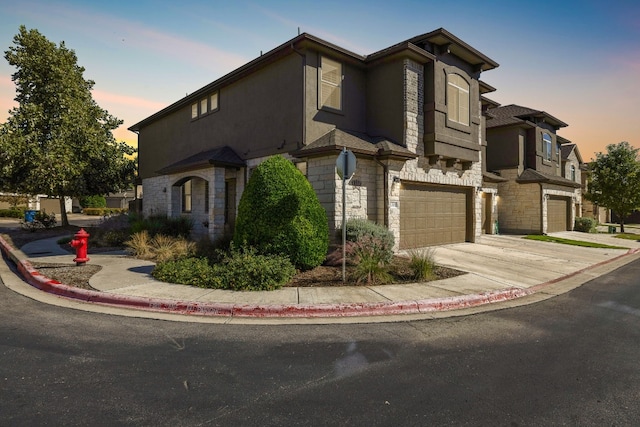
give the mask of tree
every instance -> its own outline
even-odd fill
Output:
[[[598,205],[612,209],[620,218],[620,224],[621,232],[624,232],[624,219],[635,209],[640,208],[640,163],[638,159],[638,149],[633,148],[627,141],[608,145],[606,155],[600,152],[596,154],[596,160],[591,163],[589,167],[590,180],[587,193],[585,195],[587,199]]]
[[[287,256],[296,267],[305,270],[318,266],[324,261],[328,250],[328,222],[326,213],[309,182],[293,163],[281,156],[273,156],[263,162],[253,171],[240,200],[233,243],[241,247],[245,243],[256,248],[262,254],[282,254]]]
[[[60,197],[62,225],[69,225],[64,205],[64,197],[76,197],[120,191],[131,185],[135,171],[135,161],[130,156],[137,151],[123,142],[116,142],[111,132],[123,122],[98,106],[90,94],[95,83],[82,77],[85,69],[77,64],[77,58],[74,51],[67,48],[63,41],[58,45],[49,41],[35,29],[28,30],[22,25],[13,41],[14,45],[5,52],[5,59],[18,70],[11,76],[16,86],[18,107],[13,108],[6,123],[0,125],[0,186],[2,190],[31,195],[42,194]]]

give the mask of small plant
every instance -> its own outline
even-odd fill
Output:
[[[574,230],[576,231],[590,233],[595,233],[597,230],[596,225],[597,227],[597,222],[594,218],[584,217],[575,217]]]
[[[364,283],[368,285],[389,283],[393,279],[388,270],[388,255],[384,243],[379,239],[369,235],[361,236],[357,242],[356,241],[347,255],[351,264],[355,265],[352,274],[356,283]]]
[[[151,259],[153,256],[153,252],[151,244],[151,239],[148,232],[145,230],[138,232],[131,235],[128,241],[125,242],[125,245],[134,257],[142,259]]]
[[[206,258],[193,258],[185,258],[158,263],[152,272],[152,276],[158,280],[171,283],[179,284],[183,284],[205,288],[221,288],[222,284],[216,276]]]
[[[346,223],[346,240],[352,242],[358,242],[366,238],[368,242],[375,243],[377,246],[376,250],[383,252],[382,254],[384,262],[390,262],[393,257],[393,248],[395,241],[393,234],[385,227],[365,219],[349,219]]]
[[[434,274],[434,270],[436,266],[434,259],[434,248],[426,248],[424,249],[412,250],[409,252],[410,258],[409,266],[413,273],[415,280],[424,280],[431,279]]]

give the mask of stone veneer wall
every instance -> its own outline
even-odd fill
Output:
[[[143,214],[146,218],[151,215],[165,215],[169,217],[187,216],[192,219],[194,224],[193,233],[197,235],[208,234],[211,239],[215,239],[224,235],[224,202],[225,180],[225,169],[212,167],[210,168],[148,178],[143,180],[144,197],[143,202]],[[192,213],[181,213],[181,200],[180,187],[173,185],[185,177],[201,178],[193,180],[192,195]],[[209,212],[204,212],[204,194],[205,186],[204,181],[209,181]]]
[[[436,165],[430,165],[424,155],[424,67],[420,64],[409,59],[404,59],[405,83],[405,134],[403,142],[407,149],[420,156],[403,164],[394,161],[389,164],[389,204],[388,208],[389,228],[394,234],[398,245],[400,239],[400,192],[401,184],[393,184],[393,177],[397,176],[402,181],[420,182],[434,184],[470,187],[472,192],[471,214],[474,219],[473,224],[474,228],[473,235],[478,236],[481,231],[477,225],[480,220],[478,216],[481,208],[481,200],[474,190],[482,186],[482,171],[480,154],[478,150],[478,158],[467,171],[463,171],[455,167],[448,168],[440,163]],[[480,142],[480,134],[474,139]]]
[[[516,233],[541,233],[543,228],[542,219],[542,196],[540,184],[536,183],[524,184],[520,184],[514,181],[518,176],[517,169],[506,169],[500,171],[500,175],[509,180],[498,185],[499,190],[498,207],[499,232]]]

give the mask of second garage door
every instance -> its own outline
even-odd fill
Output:
[[[469,190],[461,187],[451,187],[403,183],[400,193],[400,249],[408,249],[428,246],[463,242],[467,240],[468,206]]]
[[[547,202],[547,233],[568,230],[568,206],[569,199],[565,197],[550,196]]]

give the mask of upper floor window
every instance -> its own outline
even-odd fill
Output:
[[[338,62],[325,57],[321,57],[320,72],[319,99],[319,108],[328,108],[336,110],[342,110],[342,64]]]
[[[457,74],[449,74],[447,78],[447,95],[448,117],[449,120],[468,126],[470,122],[470,85],[463,77]]]
[[[575,182],[576,180],[576,169],[575,165],[571,165],[570,168],[570,172],[571,180]]]
[[[552,152],[551,154],[552,148],[552,139],[551,135],[547,133],[543,133],[542,136],[542,146],[543,156],[545,160],[551,160]]]
[[[218,111],[218,91],[213,93],[201,99],[197,102],[192,103],[191,108],[191,119],[196,119],[208,113]]]

